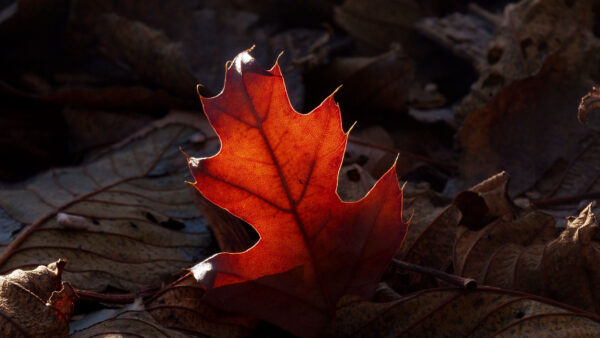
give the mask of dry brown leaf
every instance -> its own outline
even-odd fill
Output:
[[[348,202],[358,201],[364,197],[374,185],[376,181],[369,173],[360,166],[356,164],[341,167],[339,174],[337,192],[341,199]]]
[[[590,1],[579,1],[571,3],[558,0],[540,1],[524,0],[506,7],[504,19],[487,51],[488,65],[472,88],[471,92],[456,109],[457,118],[465,121],[457,138],[463,150],[460,161],[460,173],[465,187],[504,169],[512,175],[511,195],[516,195],[530,188],[552,169],[555,164],[563,161],[572,162],[583,149],[580,143],[591,130],[579,124],[573,112],[579,99],[590,87],[598,72],[597,59],[599,43],[591,32],[593,24]]]
[[[231,252],[241,252],[250,248],[255,241],[251,239],[247,227],[242,220],[234,216],[226,210],[216,206],[205,198],[198,192],[194,189],[194,199],[199,209],[205,217],[219,247],[220,251]]]
[[[388,49],[393,42],[398,42],[403,43],[407,41],[415,23],[421,16],[421,9],[415,0],[402,0],[398,1],[384,0],[363,1],[359,0],[346,0],[342,5],[334,9],[334,21],[344,29],[352,36],[360,41],[384,50]]]
[[[521,337],[525,336],[566,337],[597,337],[600,333],[600,317],[551,300],[523,293],[487,287],[481,287],[475,290],[469,290],[453,288],[445,288],[425,290],[394,301],[379,303],[367,302],[352,296],[348,296],[339,302],[335,320],[326,335],[336,337],[488,337]]]
[[[428,189],[414,189],[409,185],[405,190],[405,207],[408,213],[414,212],[407,237],[396,256],[400,260],[437,269],[445,272],[452,266],[453,256],[453,244],[459,224],[473,218],[473,215],[481,214],[476,204],[471,200],[467,201],[464,196],[470,197],[476,195],[483,200],[497,200],[504,197],[506,186],[508,182],[508,174],[501,173],[473,187],[469,190],[461,194],[450,204],[441,196]],[[422,274],[410,273],[410,289],[437,286],[439,282],[433,280],[433,278]],[[490,209],[486,209],[487,216],[496,217],[500,215],[507,215],[512,213],[513,205],[508,203],[495,203]]]
[[[577,101],[589,86],[585,79],[569,80],[567,73],[568,61],[557,56],[547,60],[545,66],[536,76],[515,82],[503,89],[490,103],[468,115],[459,131],[457,138],[462,148],[459,168],[462,179],[469,185],[502,170],[509,172],[513,178],[510,191],[513,196],[533,186],[550,168],[559,159],[569,160],[574,158],[581,150],[580,142],[591,131],[579,123],[574,113]]]
[[[146,114],[130,112],[98,110],[76,109],[67,108],[63,112],[63,117],[67,125],[69,132],[69,149],[71,153],[78,154],[84,153],[89,157],[90,152],[114,143],[126,138],[132,133],[149,124],[154,120]]]
[[[347,144],[344,159],[344,165],[356,164],[360,166],[370,174],[374,178],[380,178],[394,162],[397,154],[389,150],[395,147],[394,142],[388,132],[381,126],[376,125],[351,133],[350,142]],[[411,160],[403,157],[398,159],[397,170],[400,176],[410,168]]]
[[[405,103],[408,98],[411,84],[414,77],[414,63],[404,52],[399,45],[393,45],[387,52],[373,57],[342,57],[332,60],[321,76],[328,86],[327,90],[333,90],[342,84],[343,85],[336,94],[336,98],[340,101],[344,110],[358,114],[366,112],[370,112],[368,119],[378,120],[382,118],[373,112],[380,111],[386,112],[393,111],[402,111],[405,107]],[[365,124],[366,115],[361,115],[361,122]]]
[[[587,117],[588,113],[592,110],[598,109],[600,106],[600,89],[594,86],[591,91],[582,98],[579,105],[577,114],[578,120],[582,123],[587,123]]]
[[[77,300],[77,296],[69,283],[61,281],[61,274],[65,265],[66,261],[61,260],[44,266],[40,266],[30,271],[16,270],[7,275],[0,276],[1,283],[0,290],[0,334],[4,337],[67,337],[69,330],[68,321],[72,314],[74,302]]]
[[[170,337],[179,338],[190,337],[190,335],[174,330],[168,329],[157,323],[151,315],[144,311],[129,311],[121,313],[113,318],[104,321],[70,335],[71,338],[111,337]]]
[[[249,336],[258,323],[258,320],[239,315],[232,314],[213,308],[201,299],[204,291],[191,274],[189,274],[160,291],[151,299],[146,302],[146,309],[158,322],[167,327],[184,331],[199,333],[213,337],[236,337]]]
[[[145,288],[156,287],[170,280],[174,280],[181,270],[206,256],[212,243],[204,218],[197,210],[188,184],[184,182],[188,177],[186,162],[178,147],[190,148],[200,141],[204,155],[215,151],[216,141],[207,139],[208,131],[202,132],[191,121],[203,126],[206,122],[183,115],[172,115],[144,129],[99,155],[97,159],[82,166],[52,170],[35,177],[18,187],[0,190],[0,203],[3,219],[14,227],[15,223],[24,226],[20,233],[6,234],[0,264],[0,271],[6,271],[48,263],[57,257],[66,257],[69,261],[63,276],[79,289],[102,291],[109,287],[134,292]]]
[[[569,161],[558,159],[527,194],[531,198],[534,205],[547,208],[548,211],[556,216],[566,216],[564,207],[579,203],[578,210],[587,202],[597,197],[600,190],[600,156],[600,140],[599,136],[600,124],[597,114],[587,115],[591,111],[597,109],[599,93],[598,88],[594,87],[591,92],[582,97],[577,112],[577,119],[583,124],[587,124],[591,130],[590,135],[580,143],[580,151]],[[567,212],[573,213],[573,207],[568,207]]]
[[[571,3],[560,0],[537,1],[531,0],[521,0],[519,3],[506,5],[500,24],[496,29],[495,36],[488,45],[486,54],[487,64],[480,67],[480,77],[472,87],[471,93],[456,108],[458,116],[461,120],[473,111],[478,109],[487,103],[502,89],[514,82],[537,74],[550,56],[557,56],[567,60],[567,72],[576,76],[583,74],[594,76],[585,71],[594,68],[593,62],[589,62],[594,56],[597,43],[591,32],[593,24],[593,13],[591,9],[591,1],[576,1]]]
[[[99,48],[111,59],[124,63],[135,73],[153,85],[165,88],[182,97],[189,98],[195,96],[194,88],[198,81],[192,74],[189,64],[185,59],[182,44],[171,41],[164,33],[152,28],[141,22],[125,18],[113,13],[101,15],[95,19],[92,29],[99,42]]]
[[[491,24],[473,15],[458,13],[454,13],[443,18],[429,17],[417,22],[415,26],[418,31],[452,51],[456,55],[470,61],[476,69],[480,69],[484,68],[487,62],[485,52],[487,45],[492,37],[491,33],[493,29]]]
[[[297,111],[301,112],[305,110],[304,103],[305,91],[303,77],[304,70],[314,68],[323,64],[328,56],[328,51],[326,47],[331,38],[331,34],[328,30],[319,29],[295,28],[281,32],[269,39],[270,45],[275,52],[282,52],[283,57],[278,58],[279,64],[285,74],[285,83],[291,104]]]
[[[600,288],[600,273],[597,263],[600,244],[594,237],[599,229],[590,206],[583,210],[579,217],[570,219],[568,226],[558,237],[554,217],[537,210],[518,210],[513,207],[513,211],[504,207],[510,203],[505,194],[497,194],[483,199],[490,211],[473,219],[480,218],[473,222],[486,224],[482,229],[474,229],[463,225],[458,228],[457,237],[454,248],[454,259],[455,273],[476,279],[479,283],[509,289],[519,290],[551,298],[577,306],[588,311],[600,312]],[[498,191],[505,190],[505,185],[498,185]],[[494,208],[500,212],[493,213]]]

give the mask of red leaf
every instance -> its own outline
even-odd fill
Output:
[[[216,306],[231,311],[251,314],[280,326],[298,335],[317,335],[334,315],[337,300],[348,293],[370,299],[386,267],[404,238],[407,226],[402,221],[402,195],[393,166],[380,180],[364,199],[351,203],[342,201],[336,193],[337,180],[348,136],[342,131],[340,112],[332,94],[310,114],[299,114],[291,108],[278,64],[266,72],[246,51],[236,57],[227,69],[224,90],[214,98],[202,98],[204,109],[222,144],[220,153],[208,159],[189,158],[190,168],[196,181],[194,185],[206,198],[252,225],[262,238],[256,245],[243,253],[220,253],[195,266],[193,270],[195,276],[207,289],[206,300]]]

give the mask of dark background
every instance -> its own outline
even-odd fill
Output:
[[[254,45],[253,55],[268,69],[283,50],[280,60],[293,107],[302,112],[310,111],[340,85],[344,85],[335,97],[340,104],[346,128],[357,120],[356,132],[380,125],[404,160],[398,171],[404,180],[428,182],[435,190],[449,194],[504,169],[513,176],[515,194],[528,190],[561,161],[570,162],[585,139],[596,136],[593,128],[579,126],[575,116],[580,97],[590,90],[597,77],[597,21],[593,18],[598,1],[504,1],[426,1],[292,0],[282,1],[118,0],[89,0],[19,1],[1,0],[0,21],[0,182],[18,181],[51,167],[74,165],[104,147],[127,136],[139,128],[173,110],[202,111],[195,87],[200,82],[202,95],[213,95],[221,91],[226,61]]]

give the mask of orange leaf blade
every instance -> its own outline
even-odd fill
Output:
[[[278,65],[267,71],[261,68],[246,51],[236,57],[227,70],[224,90],[216,98],[202,98],[204,109],[222,144],[220,153],[208,159],[190,159],[190,168],[196,181],[194,185],[207,199],[251,224],[262,238],[255,246],[243,253],[220,253],[193,267],[194,276],[207,288],[206,299],[215,305],[228,310],[249,313],[274,323],[299,335],[313,335],[319,332],[333,314],[338,300],[345,294],[353,294],[367,298],[371,297],[384,270],[405,236],[406,226],[402,221],[402,194],[393,167],[384,175],[366,197],[357,202],[342,202],[336,192],[338,174],[345,150],[347,135],[342,129],[339,108],[331,96],[309,114],[299,114],[291,107]]]

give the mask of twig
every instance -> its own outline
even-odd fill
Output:
[[[106,303],[117,304],[128,304],[133,302],[137,298],[146,298],[151,296],[158,291],[158,288],[153,288],[151,289],[143,290],[138,293],[116,294],[108,294],[100,293],[92,291],[85,290],[75,289],[76,294],[78,295],[80,300],[97,301]]]
[[[418,265],[395,259],[393,259],[392,262],[398,268],[411,271],[428,275],[433,276],[454,285],[458,286],[462,288],[471,289],[475,289],[477,286],[477,281],[473,279],[469,278],[462,277],[457,275],[449,274],[439,270]]]

